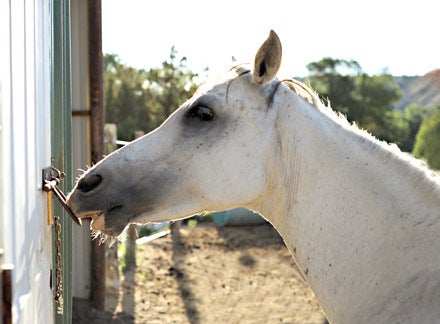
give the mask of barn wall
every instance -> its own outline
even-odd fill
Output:
[[[73,0],[71,3],[71,22],[72,44],[71,56],[72,60],[72,112],[73,116],[72,125],[73,159],[73,174],[74,178],[78,177],[81,173],[80,169],[84,169],[91,164],[90,131],[89,78],[89,67],[88,62],[89,58],[88,47],[88,4],[87,0]],[[73,231],[73,268],[72,275],[73,297],[85,299],[89,299],[91,292],[91,253],[90,224],[90,220],[83,220],[83,227],[74,226]]]
[[[0,259],[0,264],[10,263],[16,267],[13,273],[13,323],[52,323],[53,297],[51,288],[50,275],[52,264],[52,229],[47,220],[47,194],[41,190],[41,173],[43,168],[51,164],[50,80],[51,19],[49,2],[42,0],[24,0],[20,1],[0,1],[0,160],[0,243],[6,252]]]

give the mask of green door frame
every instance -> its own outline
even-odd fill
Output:
[[[67,176],[59,185],[64,192],[71,189],[73,181],[72,176],[71,109],[71,72],[70,49],[70,0],[51,0],[51,29],[52,33],[51,52],[51,139],[53,166],[59,170],[64,171]],[[56,226],[54,226],[52,234],[53,240],[53,273],[52,277],[54,296],[62,284],[62,298],[54,299],[54,313],[55,323],[72,323],[72,222],[58,202],[53,203],[53,216],[58,217],[61,228],[60,237],[61,241],[60,250],[61,259],[57,260],[61,266],[61,282],[57,276],[57,267]]]

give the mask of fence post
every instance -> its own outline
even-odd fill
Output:
[[[107,155],[116,150],[117,146],[116,147],[117,133],[117,128],[116,124],[105,123],[104,128],[104,154]]]
[[[119,295],[119,273],[117,249],[118,248],[117,244],[110,244],[107,240],[106,245],[106,252],[105,256],[106,262],[106,289],[108,293],[115,295]],[[117,138],[117,128],[116,124],[110,124],[108,123],[104,125],[104,154],[107,155],[116,150],[117,148],[116,142]]]
[[[137,226],[136,224],[130,224],[127,233],[126,247],[125,260],[125,265],[127,269],[133,266],[136,266],[136,252]],[[143,131],[135,131],[135,138],[138,138],[145,134],[144,133]]]

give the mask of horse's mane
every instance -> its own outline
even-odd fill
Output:
[[[370,134],[364,130],[360,129],[355,123],[350,123],[345,115],[332,109],[330,105],[330,101],[327,99],[327,105],[323,102],[316,91],[315,91],[309,86],[304,83],[294,79],[284,79],[277,82],[274,92],[276,92],[280,84],[284,84],[287,88],[291,90],[306,102],[334,121],[341,125],[345,128],[350,128],[351,130],[361,134],[367,137],[371,137],[377,140]]]
[[[431,185],[433,191],[440,195],[440,183],[439,174],[429,169],[427,165],[424,161],[414,158],[411,154],[401,151],[399,147],[395,144],[390,144],[384,141],[381,141],[365,130],[359,128],[355,123],[351,123],[347,120],[346,116],[341,113],[334,111],[330,106],[330,104],[326,105],[322,102],[318,94],[312,88],[297,80],[291,79],[283,79],[277,84],[276,89],[280,84],[284,84],[289,89],[296,93],[299,97],[305,101],[342,127],[349,131],[356,140],[366,146],[371,153],[377,152],[384,162],[388,161],[392,156],[396,157],[402,167],[416,175],[420,181],[426,181]]]

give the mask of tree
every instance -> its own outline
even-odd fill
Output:
[[[402,149],[408,152],[412,152],[414,148],[414,143],[421,124],[430,118],[437,112],[438,108],[432,106],[426,107],[422,106],[410,105],[405,108],[404,113],[404,117],[408,125],[408,133],[406,138],[402,139]]]
[[[360,74],[360,65],[355,61],[348,61],[326,57],[317,62],[311,62],[306,66],[310,73],[306,81],[311,84],[314,89],[324,98],[329,101],[334,109],[337,109],[344,114],[348,114],[350,107],[355,107],[355,102],[352,94],[355,90],[354,76]]]
[[[111,54],[106,54],[104,58],[104,97],[105,119],[106,123],[115,123],[118,127],[118,139],[130,140],[133,139],[135,130],[146,130],[150,123],[150,115],[148,112],[146,104],[149,98],[147,89],[145,89],[144,82],[147,77],[145,71],[132,68],[121,64],[117,55]]]
[[[170,53],[169,60],[163,62],[161,68],[151,69],[148,73],[147,80],[150,94],[156,101],[156,105],[153,111],[154,116],[151,127],[153,129],[160,125],[164,120],[167,117],[195,92],[197,85],[195,82],[197,75],[189,70],[186,66],[186,57],[183,57],[177,62],[177,52],[174,46],[173,46]]]
[[[394,111],[394,105],[401,96],[400,89],[390,74],[385,74],[370,76],[363,72],[358,62],[329,58],[327,57],[317,62],[313,62],[307,65],[310,74],[307,80],[323,97],[328,99],[334,109],[336,109],[346,115],[349,121],[354,121],[362,128],[366,129],[379,138],[389,141],[396,142],[405,137],[408,131],[408,127],[401,113]]]
[[[133,140],[135,130],[142,130],[147,132],[155,128],[187,99],[191,96],[197,87],[196,80],[197,75],[189,70],[186,66],[186,58],[177,59],[177,52],[173,46],[168,60],[164,61],[160,68],[153,68],[148,71],[137,69],[123,65],[116,54],[106,54],[104,58],[104,94],[105,122],[114,123],[118,125],[118,139]]]
[[[422,123],[418,132],[416,138],[414,146],[413,155],[419,158],[423,158],[430,166],[435,169],[440,170],[440,106],[436,112],[431,118],[427,119]]]

